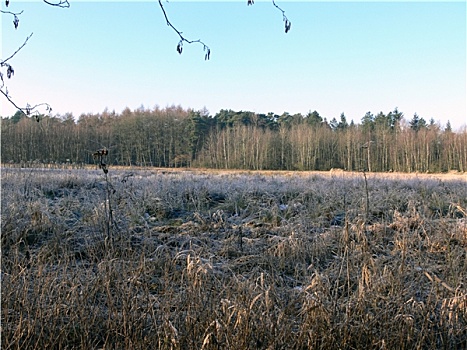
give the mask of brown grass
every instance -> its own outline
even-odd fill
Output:
[[[112,241],[106,240],[106,204],[105,181],[101,172],[85,170],[61,171],[6,169],[2,170],[2,258],[1,349],[462,349],[467,348],[467,181],[459,175],[449,178],[421,175],[406,177],[369,174],[370,218],[366,218],[365,191],[362,174],[275,173],[188,171],[183,172],[127,170],[111,169],[109,173],[115,192],[111,198],[115,222]]]

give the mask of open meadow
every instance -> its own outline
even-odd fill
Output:
[[[1,349],[461,349],[467,348],[467,175],[414,175],[332,172],[236,172],[226,171],[110,169],[106,176],[102,170],[66,170],[2,168],[1,176]]]

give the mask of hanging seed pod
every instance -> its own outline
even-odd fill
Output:
[[[285,33],[288,33],[291,27],[291,23],[287,18],[285,21]]]
[[[17,29],[19,25],[19,18],[15,15],[14,14],[14,18],[13,22],[15,29]]]
[[[14,70],[12,66],[8,64],[7,73],[7,77],[10,79],[13,74],[14,76]]]

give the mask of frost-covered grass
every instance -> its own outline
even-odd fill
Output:
[[[110,168],[110,206],[107,202],[106,181],[101,170],[64,170],[2,169],[1,215],[2,255],[1,293],[2,349],[369,349],[460,349],[467,347],[467,181],[465,176],[411,176],[368,174],[368,208],[363,174],[329,173],[305,173],[118,170]],[[105,236],[112,207],[111,240]]]

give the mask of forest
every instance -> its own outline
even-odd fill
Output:
[[[109,149],[108,159],[109,165],[155,167],[198,167],[218,169],[272,170],[307,170],[326,171],[335,168],[351,171],[388,172],[465,172],[467,165],[467,129],[453,131],[449,122],[444,128],[433,120],[427,121],[416,114],[407,120],[397,108],[387,113],[366,113],[359,122],[349,121],[343,112],[339,118],[328,120],[315,111],[305,114],[262,114],[246,111],[221,110],[212,117],[206,109],[197,111],[176,106],[148,109],[142,107],[132,111],[128,107],[120,113],[106,111],[96,114],[83,114],[77,118],[70,114],[30,118],[18,111],[14,116],[2,118],[1,133],[2,164],[19,164],[30,167],[48,164],[69,164],[78,167],[94,163],[93,154],[97,149]]]

